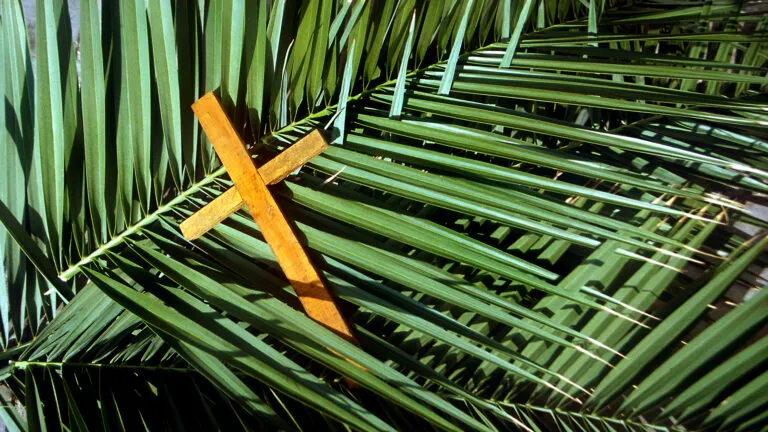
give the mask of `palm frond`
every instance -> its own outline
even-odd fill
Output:
[[[765,290],[759,277],[743,278],[765,263],[766,232],[748,236],[732,228],[737,221],[767,227],[744,206],[768,192],[768,101],[765,97],[768,20],[749,3],[654,2],[463,0],[249,2],[241,1],[79,2],[80,39],[73,38],[66,1],[36,2],[33,49],[19,2],[3,0],[0,21],[1,156],[0,223],[2,356],[4,360],[1,417],[10,428],[188,428],[252,429],[266,422],[280,429],[619,430],[696,428],[756,430],[765,422]],[[341,300],[362,344],[354,347],[306,317],[255,223],[244,208],[192,243],[177,230],[180,222],[232,186],[189,107],[198,95],[215,90],[260,164],[315,129],[323,129],[332,146],[272,190],[322,274]]]

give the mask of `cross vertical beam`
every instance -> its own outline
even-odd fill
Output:
[[[242,140],[233,127],[214,94],[209,92],[193,104],[192,108],[234,184],[243,202],[247,205],[254,220],[260,228],[264,238],[274,252],[278,262],[297,294],[308,316],[348,341],[357,344],[349,326],[339,310],[333,296],[326,287],[267,187],[266,183],[253,163]]]

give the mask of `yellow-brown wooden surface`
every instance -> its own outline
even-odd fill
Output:
[[[307,315],[341,337],[353,343],[357,343],[346,321],[340,312],[331,293],[325,286],[283,214],[278,207],[265,182],[254,165],[243,142],[232,126],[215,95],[208,93],[191,106],[244,202],[261,230],[263,236],[273,251],[283,271],[299,297]]]
[[[269,185],[277,183],[285,178],[292,172],[320,153],[327,148],[327,143],[318,130],[314,130],[306,136],[282,152],[259,168],[258,171],[265,183]],[[236,187],[232,187],[192,215],[180,224],[180,228],[186,240],[195,240],[242,207],[244,203]]]

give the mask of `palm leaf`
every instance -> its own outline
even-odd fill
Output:
[[[35,50],[30,50],[20,3],[4,0],[0,16],[0,86],[5,102],[0,108],[0,154],[4,155],[0,194],[0,320],[4,361],[1,419],[12,429],[184,428],[254,429],[266,423],[281,429],[447,430],[674,430],[679,427],[757,430],[765,421],[765,293],[758,275],[768,237],[748,226],[767,226],[744,206],[768,190],[766,20],[744,4],[659,1],[630,5],[615,1],[364,1],[308,0],[300,2],[185,1],[103,3],[80,0],[80,43],[74,45],[65,1],[40,2],[34,14]],[[178,223],[232,186],[188,106],[203,92],[215,90],[261,164],[315,128],[326,129],[331,147],[273,190],[319,270],[340,299],[362,345],[353,347],[305,316],[259,230],[244,208],[191,244],[179,234]],[[342,377],[359,384],[350,390]]]

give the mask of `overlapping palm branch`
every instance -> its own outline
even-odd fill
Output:
[[[674,430],[680,427],[756,430],[766,422],[768,339],[759,336],[768,315],[768,291],[744,282],[768,241],[765,235],[747,236],[724,227],[737,220],[765,228],[743,208],[744,201],[768,192],[768,102],[765,98],[768,18],[752,5],[733,2],[640,2],[628,7],[601,1],[391,0],[223,1],[79,2],[80,43],[73,43],[65,1],[36,2],[34,61],[19,3],[3,0],[1,50],[3,183],[0,210],[4,272],[0,313],[5,361],[2,418],[10,428],[257,428],[262,427],[378,430],[436,428],[452,430]],[[261,163],[314,128],[322,128],[333,145],[274,191],[354,325],[362,347],[351,346],[306,317],[257,228],[244,209],[192,244],[183,240],[177,224],[231,185],[188,106],[207,90],[216,90]],[[340,377],[352,378],[360,388],[349,390]]]

